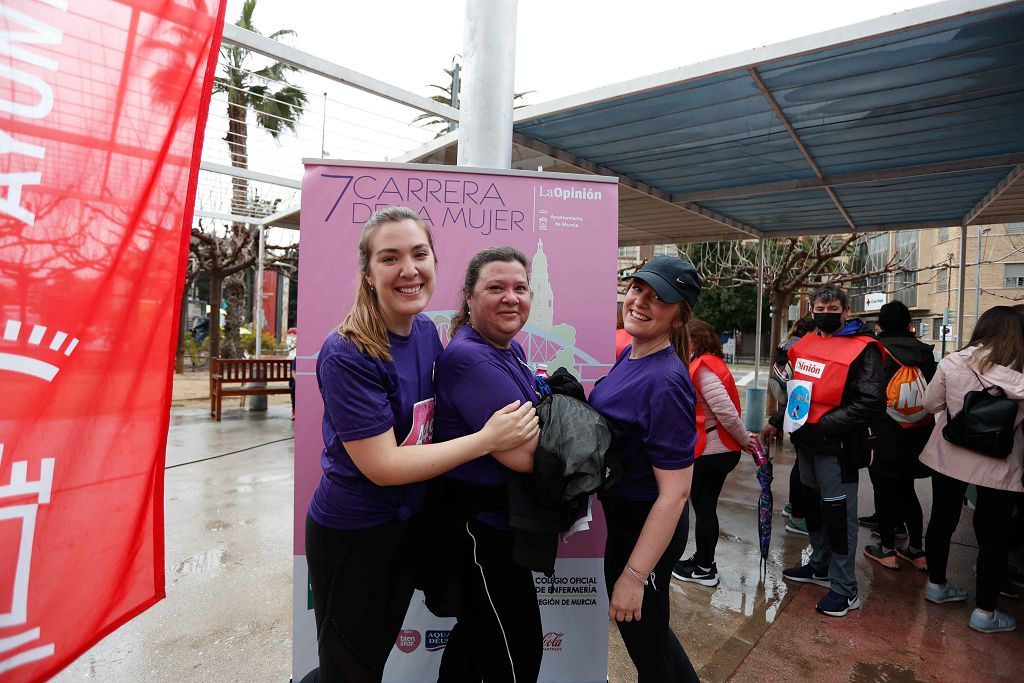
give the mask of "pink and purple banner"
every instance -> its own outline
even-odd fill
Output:
[[[566,368],[589,386],[606,373],[614,359],[618,210],[617,184],[614,178],[519,171],[497,171],[428,165],[307,160],[302,195],[298,312],[297,415],[295,458],[295,617],[293,674],[299,678],[316,665],[315,632],[308,594],[303,532],[307,505],[320,477],[322,404],[315,378],[315,358],[323,342],[345,316],[354,297],[358,270],[358,239],[362,226],[376,209],[398,204],[417,210],[432,229],[438,261],[436,290],[426,313],[436,324],[443,343],[448,341],[449,320],[456,309],[466,265],[473,254],[487,246],[514,246],[530,257],[534,298],[530,319],[518,338],[530,363]],[[574,534],[560,548],[555,577],[535,577],[545,631],[545,654],[540,680],[565,683],[605,681],[607,670],[607,600],[601,571],[605,527],[597,504],[589,530]],[[427,680],[435,674],[452,621],[431,616],[417,593],[388,664],[385,680],[395,683]]]

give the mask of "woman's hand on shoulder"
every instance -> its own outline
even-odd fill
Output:
[[[536,437],[539,433],[539,418],[533,405],[527,402],[522,404],[517,400],[496,411],[482,428],[490,452],[511,450]]]

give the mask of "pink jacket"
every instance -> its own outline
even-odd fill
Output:
[[[708,367],[699,367],[695,385],[698,401],[703,403],[706,429],[716,425],[719,427],[707,433],[707,444],[703,454],[716,454],[730,451],[719,438],[718,429],[726,429],[731,436],[742,445],[746,445],[750,437],[722,381]]]
[[[947,421],[947,414],[954,414],[962,409],[964,396],[967,392],[980,389],[976,361],[972,357],[980,347],[970,347],[950,355],[941,361],[933,379],[928,385],[924,401],[925,409],[936,415],[936,425],[927,444],[920,457],[921,462],[941,473],[958,480],[1000,490],[1024,492],[1021,477],[1024,470],[1024,433],[1020,430],[1024,418],[1024,374],[999,365],[992,365],[983,373],[978,373],[986,385],[994,384],[1003,388],[1008,398],[1018,400],[1018,410],[1015,423],[1014,448],[1006,460],[988,457],[954,445],[943,438],[941,432]]]

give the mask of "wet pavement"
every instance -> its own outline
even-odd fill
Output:
[[[167,598],[99,643],[58,676],[56,681],[288,681],[291,667],[292,502],[293,430],[288,405],[271,406],[267,414],[225,409],[223,422],[213,423],[206,408],[173,409],[169,432],[165,484]]]
[[[117,681],[288,681],[291,664],[291,549],[293,429],[287,405],[272,405],[266,414],[227,409],[222,423],[211,422],[205,407],[174,407],[168,441],[166,496],[168,597],[94,647],[55,679]],[[970,602],[939,606],[923,602],[924,575],[905,567],[896,573],[882,569],[858,554],[858,571],[863,608],[839,620],[816,614],[814,604],[826,590],[813,585],[793,586],[782,581],[781,569],[798,564],[807,548],[807,537],[785,532],[781,509],[786,501],[792,453],[788,448],[776,454],[775,514],[769,559],[763,576],[759,569],[756,503],[759,488],[748,456],[728,478],[719,507],[721,534],[716,557],[722,583],[716,588],[672,581],[672,624],[703,681],[835,680],[862,683],[872,681],[1021,680],[1024,676],[1024,629],[1009,634],[981,635],[966,627],[973,601],[973,566],[976,550],[969,511],[965,511],[951,554],[950,579],[971,589]],[[635,682],[635,673],[614,627],[610,625],[609,679],[613,683]],[[1024,623],[1024,601],[1003,599],[999,606]],[[860,494],[861,514],[872,512],[870,485],[864,474]],[[917,485],[927,517],[931,499],[926,481]],[[860,546],[873,541],[867,530],[861,530]]]

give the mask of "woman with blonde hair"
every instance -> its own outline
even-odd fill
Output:
[[[497,410],[478,431],[441,444],[431,444],[434,396],[431,374],[441,346],[434,324],[422,314],[434,290],[436,261],[430,229],[415,211],[393,205],[378,211],[365,223],[359,242],[359,277],[357,298],[343,323],[325,341],[317,359],[316,376],[324,404],[322,466],[324,474],[310,502],[306,522],[306,552],[318,635],[319,681],[379,682],[413,594],[411,571],[416,561],[409,523],[423,504],[425,481],[490,452],[512,448],[536,438],[538,422],[530,402],[515,401]]]
[[[673,563],[680,557],[686,542],[686,521],[680,517],[690,493],[696,435],[694,390],[687,367],[690,358],[685,327],[701,289],[700,280],[692,264],[676,257],[658,256],[631,275],[623,307],[625,330],[633,337],[608,374],[592,389],[590,405],[625,432],[621,442],[626,465],[622,477],[601,498],[608,528],[604,565],[606,586],[609,593],[609,616],[614,619],[638,674],[638,683],[686,681],[699,681],[689,659],[669,625],[669,588]]]
[[[937,604],[967,600],[967,590],[949,583],[946,576],[951,536],[958,526],[967,484],[976,484],[977,499],[973,522],[978,544],[976,584],[976,607],[968,622],[972,629],[985,633],[1013,631],[1017,623],[1011,615],[995,610],[1006,576],[1009,540],[1008,524],[1017,495],[1024,491],[1024,435],[1020,429],[1024,418],[1024,330],[1018,313],[1008,306],[995,306],[979,318],[968,345],[943,359],[925,393],[924,408],[937,416],[935,427],[919,459],[932,470],[933,505],[925,539],[929,578],[924,599]],[[951,416],[962,411],[965,393],[994,385],[1000,387],[1007,397],[1017,402],[1013,448],[1005,459],[985,455],[954,444],[944,439],[943,430]]]

